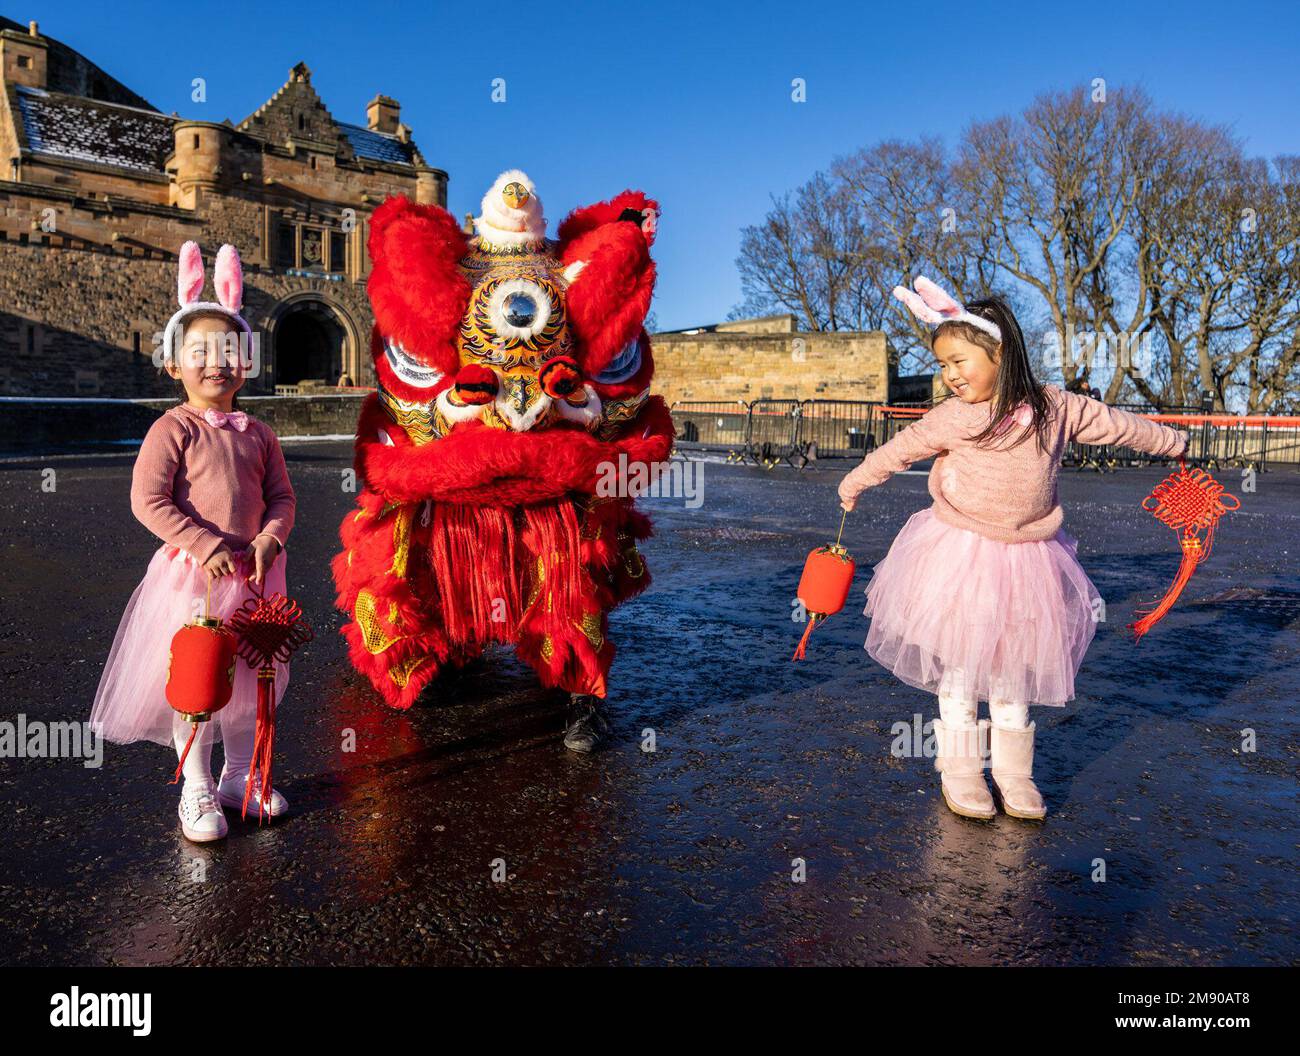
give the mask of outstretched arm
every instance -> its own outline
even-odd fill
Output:
[[[839,489],[840,501],[851,504],[859,493],[867,488],[877,486],[894,474],[923,459],[935,456],[948,448],[951,441],[950,409],[945,401],[932,409],[900,432],[895,437],[866,456],[863,461],[842,479]]]
[[[1068,436],[1079,443],[1099,445],[1110,444],[1127,447],[1157,456],[1179,457],[1186,453],[1188,438],[1185,433],[1079,394],[1062,391]]]

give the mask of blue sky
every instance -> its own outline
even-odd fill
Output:
[[[633,186],[660,198],[663,214],[656,250],[660,274],[655,310],[660,329],[677,328],[722,320],[741,296],[734,263],[741,228],[762,219],[772,195],[793,188],[837,156],[882,139],[937,135],[951,146],[968,122],[1018,111],[1038,93],[1105,77],[1110,86],[1140,85],[1163,107],[1231,127],[1254,156],[1299,152],[1300,77],[1295,73],[1300,4],[1191,2],[1167,9],[1101,0],[1084,5],[929,3],[921,5],[782,3],[533,4],[502,2],[445,4],[232,3],[221,4],[41,3],[2,12],[75,47],[160,109],[198,119],[239,121],[270,96],[300,59],[312,68],[314,85],[336,118],[364,124],[364,104],[378,92],[394,96],[428,161],[450,172],[450,207],[458,216],[473,210],[497,172],[520,166],[535,180],[553,228],[568,210]],[[190,102],[192,78],[207,79],[207,103]],[[807,103],[791,102],[791,80],[806,79]],[[507,102],[491,102],[491,81],[505,77]]]

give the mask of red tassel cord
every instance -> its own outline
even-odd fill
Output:
[[[249,801],[255,784],[259,790],[259,824],[270,817],[275,709],[275,671],[272,665],[264,665],[258,671],[258,688],[257,713],[254,746],[247,779],[241,817],[246,818]]]
[[[1138,641],[1173,607],[1198,565],[1210,556],[1218,520],[1227,512],[1239,509],[1241,500],[1230,494],[1203,469],[1188,470],[1180,459],[1180,469],[1163,480],[1141,504],[1159,520],[1179,532],[1183,557],[1173,583],[1160,600],[1128,626]]]
[[[792,661],[799,661],[805,659],[809,639],[818,622],[818,616],[815,614],[809,614],[808,622],[804,632],[799,641],[792,657]]]
[[[178,783],[182,774],[183,766],[196,737],[199,727],[198,722],[194,722],[191,733],[188,738],[182,752],[173,778],[169,784],[174,784]]]

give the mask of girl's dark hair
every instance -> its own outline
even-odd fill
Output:
[[[931,347],[941,334],[950,333],[985,349],[991,359],[997,358],[998,374],[992,401],[992,415],[989,425],[973,438],[977,444],[985,444],[995,436],[1005,417],[1022,404],[1028,404],[1032,414],[1032,422],[1015,440],[1013,446],[1034,434],[1040,449],[1047,450],[1047,429],[1051,407],[1046,391],[1034,376],[1020,327],[1013,313],[1003,300],[994,296],[966,303],[964,307],[967,312],[995,323],[1002,334],[1001,346],[991,335],[967,322],[958,321],[942,323],[933,331]]]

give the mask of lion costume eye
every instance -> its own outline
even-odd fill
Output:
[[[523,278],[517,278],[502,283],[493,291],[488,304],[488,315],[492,327],[498,336],[521,341],[526,341],[541,333],[545,328],[551,313],[551,297],[537,282]]]
[[[407,384],[417,388],[432,388],[444,377],[441,372],[414,359],[399,342],[385,337],[384,344],[384,354],[389,366],[397,377]]]
[[[641,366],[642,359],[641,339],[639,335],[625,347],[605,368],[595,379],[599,384],[618,384],[626,381],[635,375]]]

